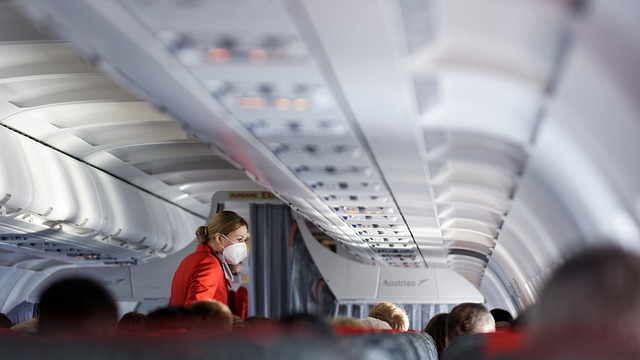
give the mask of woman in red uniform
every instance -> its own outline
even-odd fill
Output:
[[[242,261],[246,256],[246,243],[248,232],[248,224],[244,219],[234,212],[230,211],[223,211],[210,218],[206,226],[201,226],[195,231],[199,243],[194,253],[184,258],[175,273],[172,282],[169,306],[185,307],[196,301],[214,299],[227,305],[228,287],[232,278],[231,272],[227,264],[236,264]]]

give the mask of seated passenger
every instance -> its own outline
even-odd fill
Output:
[[[389,302],[380,302],[372,307],[372,308],[369,312],[368,316],[387,322],[391,327],[393,329],[405,331],[409,329],[409,320],[407,315],[405,311],[394,304]]]
[[[247,331],[268,332],[274,329],[280,329],[280,325],[278,321],[266,317],[258,316],[250,316],[243,320],[244,323],[243,326],[235,327],[232,329],[235,331]]]
[[[513,324],[514,320],[511,314],[506,310],[498,308],[493,308],[490,312],[494,319],[496,326],[496,330],[508,330],[511,326]]]
[[[205,300],[193,302],[187,307],[191,314],[192,330],[203,333],[209,333],[216,332],[227,333],[231,332],[233,323],[233,314],[227,305],[215,300]]]
[[[449,314],[447,320],[447,334],[446,341],[447,345],[460,336],[481,333],[495,332],[495,322],[491,314],[485,305],[477,303],[462,303],[453,308]]]
[[[12,326],[10,329],[18,334],[27,336],[34,335],[38,333],[38,318],[36,317],[19,323]]]
[[[0,313],[0,336],[5,335],[19,335],[19,333],[11,329],[13,325],[12,321],[3,313]]]
[[[247,324],[242,318],[237,315],[233,314],[232,329],[233,332],[238,331],[243,329],[246,328]]]
[[[118,316],[118,312],[116,304],[109,292],[102,286],[92,280],[80,278],[68,278],[55,283],[44,290],[40,298],[39,307],[39,334],[49,337],[98,337],[103,338],[115,335]]]
[[[148,330],[147,334],[153,336],[175,335],[187,333],[191,327],[190,311],[186,308],[182,307],[170,307],[160,308],[156,309],[148,314],[145,320],[146,329]]]
[[[2,313],[0,313],[0,328],[2,328],[6,329],[10,328],[14,325],[10,319],[8,318],[6,314]]]
[[[117,331],[118,335],[127,335],[142,334],[146,328],[145,322],[146,318],[146,315],[136,312],[132,311],[124,314],[118,322],[117,325]]]
[[[391,330],[391,326],[385,321],[371,317],[366,317],[362,319],[361,319],[363,323],[369,327],[369,328],[385,330]]]
[[[445,347],[446,337],[446,329],[447,323],[448,313],[441,313],[433,316],[425,327],[424,332],[428,334],[432,337],[435,342],[439,358],[441,357]]]
[[[331,325],[336,333],[346,332],[348,333],[354,330],[357,331],[365,331],[370,328],[360,319],[352,317],[339,316],[331,319]]]
[[[297,337],[310,338],[319,337],[326,337],[334,335],[331,325],[322,318],[312,314],[302,313],[296,313],[284,317],[280,322],[282,329],[288,334]]]
[[[591,358],[640,358],[640,327],[637,322],[640,317],[640,256],[616,247],[610,246],[590,249],[570,259],[560,266],[545,285],[536,304],[532,309],[529,325],[533,344],[529,350],[536,352],[547,351],[554,357],[558,352],[571,354],[574,359],[587,356]]]

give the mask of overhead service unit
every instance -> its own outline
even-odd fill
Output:
[[[300,232],[311,255],[324,279],[340,303],[361,303],[387,301],[398,303],[411,303],[415,304],[426,303],[438,304],[443,303],[458,303],[467,302],[484,303],[484,297],[475,286],[459,274],[450,270],[437,268],[415,268],[383,267],[364,264],[350,260],[332,252],[320,244],[313,236],[305,224],[304,218],[294,213]]]

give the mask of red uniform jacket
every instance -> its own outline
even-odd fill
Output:
[[[176,271],[173,278],[169,306],[185,307],[193,302],[203,300],[217,300],[227,305],[228,303],[228,284],[219,259],[215,256],[212,248],[206,245],[199,244],[194,252],[183,259]]]

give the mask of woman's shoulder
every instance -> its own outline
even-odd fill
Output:
[[[204,266],[218,268],[222,269],[221,268],[220,259],[213,254],[209,253],[198,253],[197,252],[198,256],[194,258],[195,262],[197,266]]]

